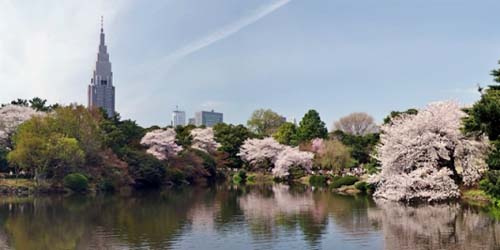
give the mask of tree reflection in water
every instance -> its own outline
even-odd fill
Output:
[[[85,197],[79,196],[65,197],[55,196],[32,198],[0,198],[0,249],[52,249],[152,249],[203,248],[232,249],[236,248],[279,249],[301,248],[316,249],[325,248],[356,249],[495,249],[500,245],[499,223],[492,217],[473,208],[458,204],[421,206],[413,207],[394,203],[374,202],[371,198],[364,196],[351,197],[334,194],[327,190],[312,190],[305,186],[288,186],[280,184],[259,186],[217,186],[139,193],[128,197],[110,196]]]
[[[368,209],[368,215],[370,219],[381,227],[385,241],[385,249],[391,250],[396,249],[450,249],[457,250],[461,249],[465,250],[474,249],[499,249],[500,245],[500,227],[499,223],[490,217],[486,216],[475,209],[467,206],[462,206],[458,203],[450,204],[425,205],[417,206],[410,206],[397,203],[378,201],[377,204],[378,208]]]

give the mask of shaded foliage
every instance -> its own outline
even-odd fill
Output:
[[[363,136],[348,134],[340,130],[336,130],[330,134],[330,138],[336,139],[340,141],[345,145],[351,148],[351,155],[358,163],[363,164],[373,162],[371,156],[376,146],[379,141],[380,137],[378,133],[368,134]]]
[[[122,158],[128,165],[128,169],[130,174],[134,180],[134,184],[136,188],[158,187],[162,184],[165,176],[165,168],[164,163],[157,159],[155,157],[144,152],[128,148],[124,148]]]
[[[214,126],[214,136],[216,141],[220,144],[219,151],[226,153],[225,161],[228,168],[240,168],[243,164],[243,162],[238,154],[240,150],[240,148],[247,139],[253,137],[253,135],[245,126],[241,125],[235,125],[229,124],[221,123]]]

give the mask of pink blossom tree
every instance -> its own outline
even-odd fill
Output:
[[[259,167],[264,165],[266,167],[272,167],[272,166],[276,160],[279,153],[285,149],[285,145],[279,144],[273,137],[268,137],[263,139],[247,139],[244,143],[240,148],[240,152],[238,154],[243,161],[247,162],[250,166],[255,167]]]
[[[220,144],[215,141],[214,137],[214,133],[213,129],[209,127],[210,128],[197,128],[193,129],[190,133],[192,137],[192,143],[191,147],[206,152],[215,152],[220,146]]]
[[[272,170],[273,175],[276,177],[283,178],[288,177],[292,168],[300,168],[304,170],[309,173],[311,171],[314,155],[313,153],[309,152],[301,151],[296,147],[290,147],[288,146],[278,154],[277,159]]]
[[[282,178],[288,176],[292,167],[299,167],[308,172],[311,170],[312,164],[312,160],[314,157],[314,153],[300,151],[297,147],[292,147],[280,144],[274,138],[268,137],[270,138],[258,139],[249,139],[241,146],[239,156],[253,167],[259,167],[263,166],[272,172],[274,176]]]
[[[11,135],[16,131],[17,127],[32,117],[36,115],[42,115],[43,113],[35,111],[35,110],[29,107],[16,105],[7,105],[0,108],[0,146],[8,146],[8,142]]]
[[[320,138],[316,138],[312,140],[311,141],[311,151],[315,153],[321,153],[324,149],[324,139]]]
[[[167,129],[158,129],[147,133],[141,140],[141,144],[148,147],[147,153],[148,153],[160,160],[165,160],[172,156],[177,155],[183,148],[175,143],[176,138],[176,134],[175,129],[169,128]]]
[[[487,166],[484,160],[487,149],[487,142],[485,138],[469,138],[461,133],[462,119],[466,116],[457,103],[448,101],[444,102],[431,103],[415,115],[403,115],[393,120],[391,124],[383,125],[380,143],[377,147],[377,153],[376,158],[380,161],[382,168],[381,172],[370,180],[378,186],[373,197],[396,201],[426,200],[431,201],[438,201],[460,196],[457,180],[467,186],[474,184],[481,178],[483,172],[487,170]]]

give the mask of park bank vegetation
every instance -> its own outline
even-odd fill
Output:
[[[259,174],[270,176],[276,181],[292,182],[307,179],[314,185],[330,185],[333,189],[351,184],[361,191],[372,192],[375,198],[396,201],[441,201],[461,197],[463,190],[479,188],[495,202],[500,201],[500,86],[494,85],[480,90],[481,99],[470,107],[462,107],[454,101],[435,102],[419,109],[411,108],[405,111],[392,111],[379,127],[370,115],[360,112],[352,113],[335,121],[329,133],[317,110],[309,110],[298,123],[288,121],[281,115],[269,109],[259,109],[252,114],[247,125],[218,124],[212,128],[192,126],[142,128],[134,121],[121,119],[119,115],[108,118],[102,110],[90,110],[78,105],[48,105],[45,100],[38,98],[27,100],[18,99],[0,107],[0,171],[4,178],[32,178],[38,186],[54,190],[72,189],[83,192],[89,190],[118,190],[124,188],[156,188],[165,186],[213,182],[219,179],[234,180],[239,183],[250,182]],[[494,70],[492,74],[496,82],[500,82],[500,71]]]

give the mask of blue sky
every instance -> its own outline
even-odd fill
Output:
[[[500,33],[497,29],[500,18],[498,1],[448,1],[444,0],[420,1],[255,0],[239,1],[230,0],[92,1],[48,1],[32,2],[0,0],[0,33],[0,103],[19,97],[41,96],[53,102],[86,104],[86,89],[92,73],[97,51],[100,16],[104,15],[105,30],[115,79],[117,108],[124,118],[131,118],[146,126],[154,124],[165,125],[170,122],[170,112],[178,105],[191,117],[195,111],[214,109],[224,113],[226,122],[245,123],[252,111],[258,108],[270,108],[283,115],[299,120],[308,109],[317,109],[328,127],[337,119],[352,112],[363,111],[373,115],[379,122],[390,111],[422,106],[431,101],[453,99],[469,105],[479,97],[475,90],[477,82],[485,85],[491,83],[490,71],[500,58]]]

